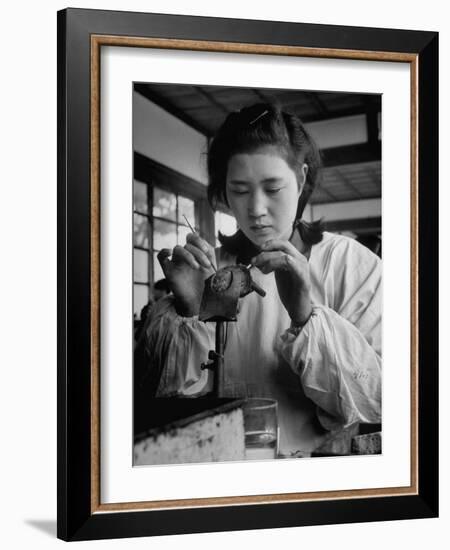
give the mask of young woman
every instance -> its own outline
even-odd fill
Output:
[[[186,245],[159,252],[159,259],[173,294],[155,304],[146,331],[146,351],[149,367],[157,376],[156,395],[200,396],[212,390],[212,373],[199,367],[214,346],[214,324],[199,322],[198,317],[204,282],[213,272],[213,268],[237,263],[250,264],[252,277],[267,293],[264,298],[253,292],[240,300],[237,323],[228,323],[225,353],[225,395],[240,397],[271,397],[277,399],[280,428],[280,451],[284,454],[312,451],[322,442],[328,431],[356,422],[381,422],[381,266],[378,257],[352,239],[322,232],[319,224],[306,224],[300,218],[315,186],[320,162],[316,147],[297,117],[269,104],[258,104],[229,115],[211,144],[208,152],[209,200],[213,207],[222,202],[230,207],[240,230],[232,237],[221,237],[222,246],[216,251],[196,233],[189,234]]]

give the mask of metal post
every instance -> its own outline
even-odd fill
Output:
[[[216,326],[216,335],[214,364],[214,378],[213,389],[215,397],[223,397],[224,391],[224,357],[225,335],[225,321],[217,321]]]

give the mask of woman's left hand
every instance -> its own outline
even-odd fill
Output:
[[[289,241],[274,239],[266,242],[261,248],[262,252],[252,259],[252,264],[266,274],[274,271],[279,296],[294,325],[301,326],[305,324],[311,315],[312,309],[310,294],[311,286],[308,261],[304,255],[300,253],[294,245]]]

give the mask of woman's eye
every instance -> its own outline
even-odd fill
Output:
[[[232,193],[238,195],[243,195],[248,193],[248,191],[244,190],[238,190],[234,189],[236,190],[232,190]]]
[[[277,188],[275,189],[267,189],[266,192],[270,194],[275,194],[279,192],[283,188]]]

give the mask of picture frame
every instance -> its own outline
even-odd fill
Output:
[[[438,34],[433,32],[334,26],[326,25],[75,9],[58,11],[58,533],[58,537],[65,540],[80,540],[251,529],[434,517],[438,516],[438,367],[437,354],[438,292],[437,288],[438,228]],[[171,51],[193,51],[303,57],[314,59],[349,59],[406,64],[410,67],[410,128],[411,132],[410,155],[410,276],[411,292],[410,337],[411,384],[410,389],[410,486],[296,493],[219,496],[197,499],[151,499],[141,502],[117,502],[113,505],[101,502],[100,342],[101,280],[100,222],[102,214],[100,195],[101,162],[100,139],[100,55],[102,48],[108,47],[155,48]]]

